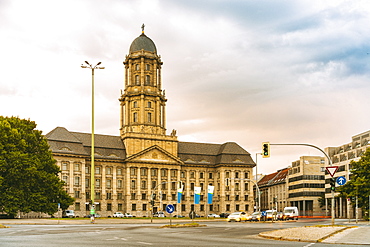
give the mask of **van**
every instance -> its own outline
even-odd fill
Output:
[[[75,216],[74,210],[65,210],[63,214],[63,217],[66,218],[74,218]]]
[[[291,219],[294,220],[298,220],[299,212],[297,207],[285,207],[284,210],[284,218],[287,220]]]

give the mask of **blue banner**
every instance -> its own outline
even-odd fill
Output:
[[[182,196],[183,190],[182,188],[178,188],[177,193],[177,203],[181,203]]]
[[[194,204],[200,204],[200,199],[201,187],[194,187]]]
[[[208,204],[212,204],[213,199],[214,187],[215,186],[210,186],[209,184],[208,189],[208,194],[207,198],[208,198],[207,202]]]

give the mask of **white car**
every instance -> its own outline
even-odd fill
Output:
[[[117,212],[113,214],[113,217],[117,217],[120,218],[124,217],[124,214],[120,212]]]
[[[123,217],[134,217],[129,213],[125,213]]]
[[[231,214],[230,214],[227,219],[228,222],[234,221],[239,222],[243,221],[247,221],[247,214],[244,212],[235,212]]]
[[[208,217],[211,218],[220,218],[220,216],[216,214],[212,213],[213,214],[209,214]]]

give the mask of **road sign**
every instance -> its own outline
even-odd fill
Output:
[[[261,214],[261,216],[267,216],[267,212],[266,211],[262,211]]]
[[[193,219],[197,216],[196,215],[195,211],[191,211],[189,214],[189,218]]]
[[[332,178],[338,169],[338,166],[328,166],[330,167],[326,167],[327,172],[329,173]]]
[[[170,204],[166,206],[166,212],[171,214],[172,213],[174,212],[174,206],[171,204]]]
[[[341,176],[337,178],[336,181],[338,184],[339,185],[344,185],[346,182],[346,178],[343,176]]]

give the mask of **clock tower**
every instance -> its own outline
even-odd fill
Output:
[[[141,35],[132,42],[128,54],[123,62],[125,71],[124,86],[124,91],[119,99],[121,108],[120,127],[120,134],[126,148],[127,158],[155,145],[176,156],[178,143],[176,133],[176,131],[172,131],[171,135],[166,135],[166,117],[165,113],[166,103],[165,91],[162,90],[161,69],[163,64],[154,43],[144,32],[144,24]]]

